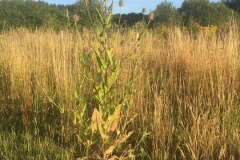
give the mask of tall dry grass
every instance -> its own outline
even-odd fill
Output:
[[[205,35],[199,35],[195,38],[184,34],[178,29],[171,30],[168,34],[166,41],[161,44],[157,43],[158,38],[153,36],[146,39],[149,43],[145,42],[151,50],[145,51],[143,69],[137,86],[138,90],[137,98],[135,109],[139,111],[142,115],[140,122],[137,126],[150,126],[152,133],[147,144],[152,159],[239,159],[239,141],[237,137],[239,136],[239,119],[236,115],[239,111],[239,60],[238,56],[239,36],[235,26],[231,27],[228,33],[221,35],[217,35],[211,38]]]
[[[114,46],[116,55],[121,63],[122,71],[117,85],[129,84],[131,75],[137,75],[137,80],[127,89],[134,93],[133,107],[129,110],[124,112],[125,116],[130,118],[138,112],[137,118],[127,127],[135,132],[132,138],[137,140],[131,145],[136,145],[140,157],[151,159],[239,159],[240,155],[239,80],[239,60],[238,56],[239,36],[237,28],[233,23],[228,32],[211,37],[200,34],[194,37],[177,28],[169,30],[168,34],[163,37],[157,33],[149,31],[144,36],[141,42],[134,47],[137,32],[129,29],[119,37],[118,41],[109,45]],[[81,148],[71,134],[82,131],[75,124],[76,119],[71,111],[74,107],[81,111],[74,95],[76,91],[89,104],[89,110],[94,108],[92,81],[94,70],[93,66],[86,59],[92,60],[92,53],[89,41],[94,42],[96,37],[87,30],[78,34],[67,31],[57,33],[50,31],[44,32],[40,31],[30,32],[24,29],[19,29],[0,34],[0,41],[0,81],[1,123],[0,127],[11,132],[25,133],[27,96],[30,100],[29,135],[36,136],[48,137],[55,145],[66,149],[69,155],[77,157],[81,152]],[[57,107],[51,101],[64,109],[64,114],[60,113]],[[142,142],[140,138],[142,134],[149,135]],[[127,88],[119,88],[119,92],[126,92]],[[121,61],[126,57],[128,57],[126,61]],[[1,143],[2,147],[8,145]],[[38,140],[39,146],[42,141]]]

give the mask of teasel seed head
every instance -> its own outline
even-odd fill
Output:
[[[133,51],[135,53],[139,52],[138,51],[138,48],[136,46]]]
[[[84,50],[85,53],[89,53],[90,52],[90,48],[89,47],[85,47]]]
[[[76,14],[75,13],[72,17],[75,22],[79,21],[79,16]]]
[[[151,11],[149,14],[149,20],[153,20],[154,18],[154,13]]]
[[[104,2],[100,1],[99,4],[99,6],[101,9],[104,8]]]
[[[146,8],[143,8],[142,11],[143,14],[147,13],[146,12]]]
[[[105,31],[101,37],[101,41],[104,42],[106,41],[108,36],[106,32]]]
[[[140,36],[139,32],[137,32],[135,36],[135,43],[138,43]]]
[[[86,5],[87,7],[88,5],[89,0],[84,0],[84,1]]]
[[[124,6],[124,1],[123,0],[119,0],[119,6],[122,7]]]

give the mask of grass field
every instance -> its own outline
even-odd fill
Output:
[[[178,28],[170,29],[163,35],[152,30],[147,31],[137,45],[136,40],[138,33],[132,29],[126,29],[114,41],[114,33],[108,35],[108,46],[113,47],[117,62],[121,65],[121,72],[114,85],[116,96],[111,104],[115,105],[122,94],[129,102],[129,108],[121,111],[121,116],[118,131],[127,133],[133,130],[133,134],[114,150],[111,154],[123,159],[225,159],[240,159],[240,99],[239,95],[240,87],[239,34],[237,26],[231,25],[228,31],[209,36],[200,33],[194,36]],[[86,143],[82,143],[77,137],[81,135],[88,140],[88,135],[84,132],[96,106],[96,100],[94,96],[94,83],[97,77],[93,49],[97,47],[95,34],[87,30],[79,32],[64,31],[57,33],[50,31],[39,31],[31,32],[25,29],[17,29],[7,32],[3,32],[0,37],[0,159],[50,159],[76,159],[82,157],[86,159],[97,159],[102,150]],[[82,114],[85,106],[86,111],[82,122],[78,123],[77,115],[72,110]],[[122,131],[123,121],[132,118]]]

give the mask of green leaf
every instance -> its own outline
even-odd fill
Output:
[[[113,84],[117,79],[120,73],[121,69],[119,65],[116,65],[114,69],[111,74],[111,75],[108,79],[106,86],[107,86],[107,90],[108,92],[111,88]]]
[[[108,15],[106,23],[106,28],[109,28],[111,25],[112,14],[113,6],[113,0],[110,6],[109,5],[108,13],[111,13],[109,14]]]
[[[98,122],[98,129],[101,137],[104,142],[107,142],[109,138],[110,137],[106,134],[102,124],[99,124]]]
[[[104,90],[102,86],[102,83],[100,83],[100,84],[95,86],[94,90],[95,94],[94,92],[95,96],[95,97],[100,103],[101,104],[105,103],[104,102],[104,98],[105,94]]]
[[[124,128],[131,122],[139,115],[137,114],[136,114],[132,117],[131,118],[131,119],[126,122],[123,128]]]
[[[99,10],[96,6],[96,9],[98,13],[98,15],[102,25],[104,25],[105,24],[104,19],[101,13],[101,11],[99,11]]]
[[[82,111],[81,116],[82,121],[86,112],[87,105],[85,104]]]
[[[127,141],[127,140],[133,133],[133,131],[130,132],[126,135],[124,135],[118,139],[117,139],[115,143],[116,145],[117,146]]]
[[[120,115],[122,104],[118,104],[120,105],[116,106],[113,114],[109,116],[104,126],[105,130],[107,131],[108,135],[110,135],[115,131],[119,124],[120,120]]]
[[[98,65],[98,67],[101,69],[102,67],[105,71],[107,69],[108,65],[108,63],[104,58],[101,53],[98,52],[100,51],[95,50],[95,54],[97,59]],[[104,72],[103,71],[103,70],[100,71]]]
[[[83,108],[81,112],[81,114],[79,114],[76,110],[72,109],[72,110],[74,114],[77,118],[79,122],[79,124],[83,124],[82,123],[84,120],[84,116],[86,112],[87,105],[85,104],[83,107]]]
[[[79,99],[77,91],[75,89],[75,91],[74,95],[76,99]]]
[[[113,58],[112,50],[108,51],[110,50],[107,50],[107,54],[110,62],[110,65],[113,65],[114,60],[113,62],[114,59]]]
[[[76,89],[74,94],[75,98],[75,104],[78,105],[80,104],[80,100],[77,92]]]
[[[82,120],[81,115],[76,112],[78,111],[76,111],[72,109],[72,110],[74,114],[77,118],[80,122]]]
[[[76,133],[78,140],[82,143],[85,141],[77,134]]]
[[[113,15],[109,14],[107,19],[106,28],[109,28],[111,26],[111,22],[112,16]]]

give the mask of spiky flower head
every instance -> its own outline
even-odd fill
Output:
[[[147,13],[146,12],[146,8],[143,8],[142,11],[143,14]]]
[[[88,4],[89,0],[84,0],[86,7]]]
[[[135,42],[137,43],[139,41],[140,35],[138,31],[135,36]]]
[[[86,53],[90,52],[90,48],[89,47],[85,47],[84,50],[85,54]]]
[[[104,8],[104,2],[100,1],[99,4],[99,6],[101,9]]]
[[[149,14],[148,18],[150,19],[148,20],[153,20],[154,18],[154,13],[151,11]]]
[[[75,13],[72,17],[75,22],[79,21],[79,16],[76,14]]]
[[[123,0],[119,0],[119,6],[122,7],[124,6],[124,1]]]

